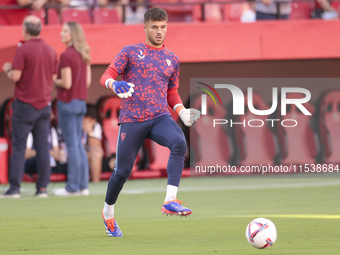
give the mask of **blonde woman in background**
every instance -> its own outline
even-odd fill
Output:
[[[81,26],[75,22],[68,22],[63,25],[62,30],[60,34],[62,43],[68,48],[60,55],[59,75],[56,81],[57,93],[58,124],[61,129],[63,137],[66,143],[68,158],[67,180],[65,188],[56,189],[53,193],[57,196],[84,195],[89,195],[88,182],[89,184],[89,167],[85,149],[81,141],[82,133],[82,122],[87,110],[86,108],[87,90],[91,83],[91,78],[90,57],[89,53],[90,49],[86,42],[85,35]]]

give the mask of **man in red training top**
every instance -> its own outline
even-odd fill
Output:
[[[26,143],[28,135],[31,131],[34,139],[34,146],[37,153],[37,168],[39,177],[36,185],[37,191],[35,196],[40,197],[47,197],[47,186],[50,180],[51,171],[49,150],[50,146],[48,140],[50,129],[51,101],[51,94],[53,87],[53,83],[57,76],[57,55],[54,49],[43,40],[40,36],[42,25],[40,19],[35,16],[27,16],[23,23],[23,36],[26,42],[17,49],[12,63],[4,63],[3,69],[9,79],[15,83],[12,122],[12,148],[13,150],[10,161],[9,178],[10,187],[0,198],[20,198],[20,188],[24,173]]]
[[[112,90],[122,99],[119,116],[119,129],[115,169],[109,181],[104,207],[102,214],[106,231],[109,236],[123,236],[114,217],[114,205],[123,186],[130,174],[138,152],[145,139],[148,138],[170,149],[170,155],[167,168],[168,178],[166,196],[162,209],[162,213],[184,216],[191,214],[191,210],[181,205],[181,201],[176,199],[179,184],[183,168],[186,149],[186,142],[182,130],[172,118],[168,109],[168,105],[177,113],[186,126],[190,126],[200,118],[200,111],[193,109],[185,109],[177,90],[179,85],[179,58],[163,45],[167,30],[167,13],[159,7],[153,7],[144,14],[144,30],[146,34],[145,42],[124,47],[111,63],[101,78],[101,84],[107,88]],[[120,74],[123,81],[114,81]]]

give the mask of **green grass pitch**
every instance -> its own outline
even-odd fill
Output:
[[[166,216],[161,213],[161,206],[165,195],[166,179],[142,180],[128,180],[115,206],[115,216],[123,234],[123,238],[113,238],[106,235],[101,216],[107,183],[90,184],[91,195],[87,197],[74,197],[62,198],[53,196],[53,189],[65,185],[61,183],[50,183],[48,190],[50,196],[46,199],[33,198],[35,184],[26,183],[22,184],[22,199],[0,199],[0,254],[120,254],[203,254],[229,254],[233,255],[242,254],[323,254],[340,254],[340,181],[338,174],[327,178],[288,178],[284,176],[244,178],[243,177],[182,178],[178,199],[185,201],[193,212],[190,217]],[[277,242],[271,247],[264,250],[258,250],[249,245],[245,237],[245,228],[250,221],[258,217],[266,217],[273,221],[278,231]],[[8,186],[0,186],[0,192],[4,192]]]

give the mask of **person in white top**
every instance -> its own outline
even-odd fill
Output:
[[[56,129],[53,127],[51,127],[49,136],[48,137],[50,156],[50,165],[52,169],[52,173],[66,173],[67,168],[62,159],[65,157],[60,149],[59,145],[58,136]],[[36,151],[34,147],[34,142],[32,133],[30,132],[28,135],[26,143],[25,158],[26,159],[25,166],[25,173],[31,175],[35,173],[37,173],[36,162]]]
[[[83,120],[83,130],[85,134],[83,143],[85,146],[89,163],[90,174],[92,182],[100,182],[100,177],[102,170],[102,162],[104,153],[102,146],[102,130],[101,126],[97,121],[96,107],[92,105],[87,105],[87,112]]]

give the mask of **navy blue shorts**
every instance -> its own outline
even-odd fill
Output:
[[[184,164],[184,159],[186,151],[186,142],[185,137],[181,129],[169,114],[148,121],[133,123],[122,123],[120,126],[118,137],[116,157],[116,164],[115,169],[110,178],[106,198],[106,204],[114,204],[124,184],[129,177],[138,153],[145,139],[148,138],[163,146],[170,148],[170,155],[167,167],[168,179],[168,184],[173,185],[178,187],[180,180]]]

